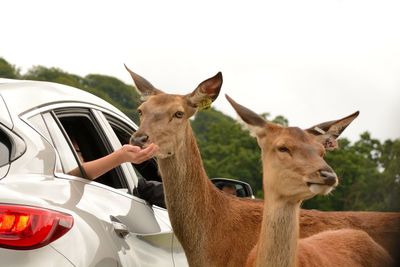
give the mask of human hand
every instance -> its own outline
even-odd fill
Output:
[[[141,163],[153,157],[158,150],[158,146],[154,144],[150,144],[150,145],[143,149],[137,146],[126,144],[127,145],[123,145],[118,151],[115,151],[120,154],[120,157],[121,163],[128,162],[134,163],[137,164]]]

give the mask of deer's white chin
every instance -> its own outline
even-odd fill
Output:
[[[331,192],[334,188],[333,186],[324,185],[320,184],[310,184],[309,186],[309,190],[315,194],[320,195],[325,195]]]

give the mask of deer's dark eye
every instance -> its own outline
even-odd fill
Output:
[[[139,108],[137,111],[140,117],[141,115],[142,117],[142,112]]]
[[[288,147],[284,146],[280,146],[279,148],[278,146],[278,151],[282,153],[286,153],[290,154],[290,151]]]
[[[183,118],[184,114],[184,112],[180,111],[178,111],[173,115],[177,118]]]

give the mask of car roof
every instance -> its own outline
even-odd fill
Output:
[[[21,115],[23,113],[47,105],[66,102],[84,103],[94,105],[113,112],[129,120],[128,117],[119,110],[109,103],[98,97],[92,94],[80,89],[65,85],[50,82],[22,80],[2,79],[0,77],[0,96],[2,96],[11,114]]]

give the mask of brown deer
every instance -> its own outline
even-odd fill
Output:
[[[336,174],[324,160],[326,142],[322,144],[315,136],[296,127],[283,127],[266,121],[260,116],[226,96],[229,101],[243,121],[249,125],[252,132],[256,137],[261,150],[263,170],[264,207],[261,231],[258,243],[249,255],[246,266],[268,267],[323,266],[346,266],[350,267],[363,266],[388,266],[392,264],[390,255],[364,231],[351,229],[329,230],[304,239],[299,240],[299,214],[302,201],[319,194],[325,195],[331,192],[338,184],[338,179]]]
[[[138,91],[142,96],[144,101],[138,108],[140,116],[140,127],[132,136],[131,143],[143,146],[153,143],[157,144],[160,149],[157,155],[159,170],[163,180],[167,207],[174,232],[184,248],[190,266],[244,266],[248,254],[257,241],[261,225],[263,206],[263,202],[237,198],[220,192],[209,180],[205,171],[199,151],[189,120],[198,110],[211,104],[218,96],[222,83],[222,74],[220,73],[200,83],[194,91],[186,95],[167,94],[156,88],[145,79],[126,68],[132,77]],[[400,235],[400,229],[393,229],[394,220],[400,218],[396,213],[388,216],[350,213],[339,216],[335,213],[304,211],[300,220],[304,225],[300,232],[301,236],[308,236],[327,229],[338,229],[348,227],[364,229],[379,242],[391,247]],[[335,125],[332,123],[320,126],[322,131],[328,132],[329,125]],[[339,135],[346,123],[341,123],[340,131],[333,133]],[[386,219],[383,223],[378,222],[382,219]],[[319,130],[316,135],[322,136]],[[333,138],[329,143],[335,143]]]

